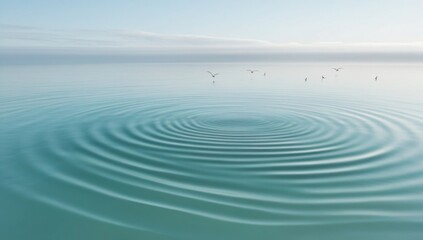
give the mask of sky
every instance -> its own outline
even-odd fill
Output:
[[[115,0],[78,0],[66,1],[44,0],[0,0],[0,48],[66,48],[73,47],[123,49],[129,48],[148,49],[167,49],[171,48],[190,49],[230,48],[238,51],[276,48],[285,50],[290,49],[297,51],[329,51],[335,49],[348,49],[362,51],[372,49],[388,51],[392,50],[419,51],[423,50],[423,1],[419,0],[259,0]]]

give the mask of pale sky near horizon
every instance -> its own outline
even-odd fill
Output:
[[[65,1],[44,0],[30,1],[18,0],[12,1],[0,0],[0,38],[0,46],[23,45],[27,44],[37,46],[43,41],[47,44],[69,44],[73,40],[79,44],[95,40],[95,44],[110,41],[116,44],[122,41],[129,46],[138,40],[131,34],[135,33],[137,39],[141,33],[140,44],[155,44],[164,42],[168,45],[185,45],[195,44],[199,38],[201,44],[220,43],[229,38],[229,44],[249,43],[250,39],[254,43],[303,43],[340,42],[349,44],[366,43],[423,43],[423,14],[423,1],[419,0],[305,0],[175,0],[148,0],[130,1],[95,0],[85,1],[81,0]],[[76,32],[81,30],[87,30],[87,32]],[[124,41],[121,36],[125,35]]]

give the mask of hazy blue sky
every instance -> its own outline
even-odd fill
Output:
[[[388,48],[392,45],[423,49],[423,0],[265,0],[137,0],[77,0],[67,1],[45,0],[0,0],[0,47],[21,46],[60,46],[147,47],[190,47],[194,46],[217,47],[228,46],[232,47],[247,46],[280,45],[296,43],[307,44],[334,43],[339,44],[387,44]]]
[[[266,40],[276,42],[305,42],[328,41],[361,42],[377,41],[398,42],[423,41],[423,0],[293,0],[289,1],[277,0],[134,0],[76,0],[68,1],[46,0],[34,0],[30,1],[20,0],[0,0],[0,22],[4,24],[59,28],[118,29],[136,30],[166,34],[183,34],[206,35],[236,38],[248,38]]]

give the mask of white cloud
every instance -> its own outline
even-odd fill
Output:
[[[77,54],[81,55],[90,54],[123,55],[127,56],[132,55],[144,56],[148,58],[155,54],[161,54],[168,59],[174,59],[170,55],[177,56],[192,56],[185,59],[215,59],[239,61],[249,59],[277,60],[282,59],[344,59],[348,60],[355,59],[407,59],[423,59],[423,42],[396,43],[380,42],[358,43],[328,42],[304,43],[295,42],[283,43],[275,43],[259,40],[190,35],[168,34],[163,34],[139,31],[121,30],[86,30],[52,29],[24,26],[17,26],[0,24],[0,50],[4,53],[35,53],[39,54],[52,53]],[[181,57],[174,58],[181,59]]]
[[[4,25],[0,25],[0,47],[94,47],[98,48],[111,47],[129,48],[168,47],[236,47],[267,46],[272,44],[268,42],[259,40],[229,38],[205,36],[187,35],[162,34],[138,31],[114,30],[106,30],[102,31],[90,30],[74,30],[52,29],[37,28],[21,26]]]
[[[423,48],[423,42],[397,43],[378,42],[374,43],[353,43],[331,42],[303,43],[292,42],[288,43],[274,43],[262,40],[230,38],[209,36],[188,35],[174,34],[163,34],[139,31],[121,30],[84,30],[52,29],[0,24],[0,47],[42,47],[46,48],[51,47],[78,47],[101,48],[138,48],[142,49],[151,48],[155,49],[160,48],[232,48],[236,49],[243,48],[252,50],[257,49],[275,49],[287,50],[291,49],[298,50],[325,50],[348,49],[366,49],[370,48],[377,49],[396,49],[419,48]]]

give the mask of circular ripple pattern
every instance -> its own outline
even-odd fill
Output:
[[[125,226],[159,231],[164,228],[173,228],[188,219],[222,225],[229,223],[263,225],[301,225],[376,221],[381,218],[394,218],[421,219],[423,212],[414,210],[422,203],[422,134],[414,129],[422,129],[422,115],[404,110],[382,107],[358,101],[338,101],[269,96],[260,98],[236,98],[214,99],[203,97],[140,99],[95,104],[70,111],[62,104],[52,104],[25,112],[19,112],[19,107],[9,112],[10,116],[17,112],[30,116],[41,115],[45,112],[56,113],[57,119],[47,119],[42,123],[28,123],[28,131],[18,147],[32,146],[13,154],[19,160],[11,166],[10,174],[18,181],[22,193],[45,203],[95,219]],[[41,124],[45,126],[40,130],[32,127]],[[157,216],[168,215],[166,220]]]

